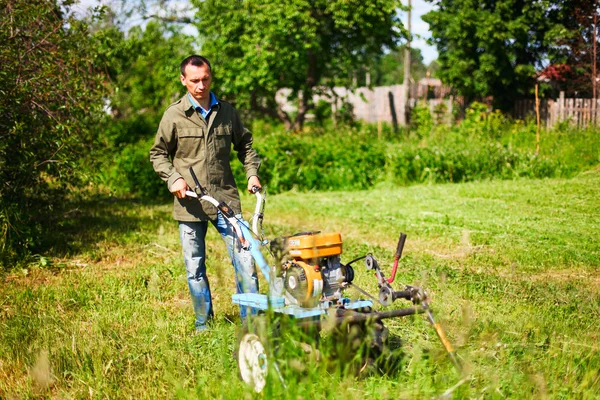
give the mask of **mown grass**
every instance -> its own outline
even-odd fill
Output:
[[[466,371],[462,386],[453,386],[462,379],[453,369],[434,333],[421,316],[387,321],[396,349],[403,356],[397,371],[357,378],[340,372],[324,361],[286,369],[287,389],[275,377],[264,395],[256,395],[239,381],[233,355],[239,318],[229,298],[235,285],[224,247],[213,229],[208,235],[209,267],[216,308],[216,320],[209,334],[194,335],[192,310],[186,285],[175,224],[171,219],[170,205],[97,199],[79,203],[57,229],[56,254],[39,265],[5,274],[0,289],[0,398],[253,398],[257,397],[298,398],[432,398],[449,391],[448,398],[596,398],[600,393],[600,236],[600,171],[594,170],[569,179],[523,180],[385,188],[356,192],[307,193],[288,192],[268,198],[265,228],[268,237],[307,230],[340,231],[344,239],[344,261],[371,251],[388,273],[399,231],[409,234],[397,282],[419,284],[428,290],[434,309],[458,350]],[[357,264],[358,283],[365,288],[376,288],[371,276]],[[251,210],[252,197],[246,196],[246,210]]]

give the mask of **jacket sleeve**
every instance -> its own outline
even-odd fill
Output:
[[[182,177],[176,170],[172,162],[172,156],[176,149],[177,144],[176,131],[176,127],[172,120],[164,114],[156,134],[154,143],[150,150],[150,160],[154,169],[159,176],[170,188],[175,181]]]
[[[244,167],[247,179],[253,176],[258,176],[258,173],[260,165],[260,159],[257,152],[253,147],[253,138],[251,133],[242,123],[237,112],[233,109],[233,135],[232,140],[234,149],[237,153],[238,158]]]

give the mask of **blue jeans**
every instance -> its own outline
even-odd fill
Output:
[[[196,317],[195,325],[198,330],[206,329],[206,323],[214,316],[211,298],[210,286],[206,272],[206,250],[205,241],[208,225],[208,221],[192,222],[179,221],[180,240],[182,245],[184,260],[186,267],[188,284]],[[210,221],[220,234],[225,243],[234,268],[237,293],[258,293],[258,279],[253,258],[249,251],[242,249],[233,228],[222,215],[219,211],[217,221]],[[240,307],[241,319],[245,318],[248,312],[247,307]],[[240,215],[236,215],[238,219],[243,221]]]

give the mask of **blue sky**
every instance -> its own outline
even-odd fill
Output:
[[[428,24],[421,19],[422,15],[433,9],[432,4],[428,3],[424,0],[412,0],[412,5],[411,28],[413,35],[417,35],[421,37],[415,39],[412,44],[413,48],[420,48],[426,65],[437,58],[438,54],[435,48],[426,44],[425,40],[430,37]],[[110,4],[112,0],[80,0],[80,4],[73,7],[78,13],[85,14],[86,10],[91,6],[95,6],[99,4]],[[197,35],[197,31],[193,26],[188,26],[185,30],[187,34]],[[401,12],[400,14],[403,22],[406,27],[407,19],[407,12]],[[409,0],[401,0],[406,6]]]

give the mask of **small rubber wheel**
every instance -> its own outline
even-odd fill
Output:
[[[241,378],[245,383],[252,387],[257,394],[262,391],[266,384],[268,369],[268,358],[265,345],[257,334],[249,332],[242,335],[238,347],[238,351],[237,360]]]

